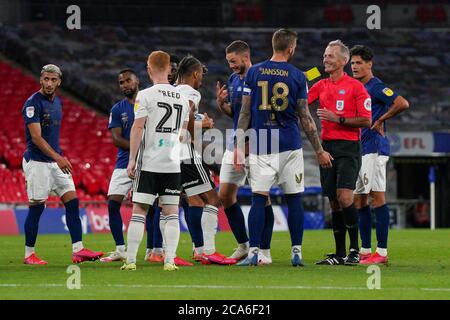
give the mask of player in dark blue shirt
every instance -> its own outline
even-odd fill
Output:
[[[388,87],[379,79],[373,75],[372,69],[373,63],[373,53],[367,46],[357,45],[351,49],[351,64],[353,77],[361,81],[370,95],[372,102],[372,128],[362,128],[361,140],[363,153],[362,163],[355,191],[355,205],[359,208],[360,232],[362,243],[360,254],[360,264],[387,263],[387,246],[389,223],[389,210],[385,202],[386,180],[386,167],[389,157],[389,142],[385,134],[385,121],[406,110],[409,106],[408,101]],[[374,254],[371,253],[371,230],[372,226],[371,211],[369,204],[369,195],[376,219],[377,248]]]
[[[119,87],[125,98],[114,105],[111,110],[108,128],[110,130],[114,144],[118,149],[116,164],[110,183],[108,193],[108,203],[109,221],[111,232],[116,243],[116,250],[110,253],[109,256],[101,259],[102,262],[122,261],[126,259],[125,246],[122,228],[123,224],[120,212],[122,202],[132,188],[132,179],[128,177],[126,170],[129,158],[130,138],[130,134],[134,119],[134,105],[137,93],[139,89],[139,80],[133,69],[124,69],[119,72],[118,79]]]
[[[239,186],[244,185],[248,174],[248,165],[245,166],[244,170],[238,171],[233,167],[233,161],[234,137],[238,122],[241,106],[245,77],[250,67],[252,66],[250,58],[250,49],[248,44],[241,40],[235,40],[225,50],[227,60],[230,68],[233,72],[228,79],[227,85],[221,86],[219,81],[216,86],[216,99],[219,110],[233,120],[233,126],[232,133],[227,141],[226,150],[223,156],[220,172],[220,177],[219,196],[222,202],[231,229],[238,243],[238,247],[230,257],[239,260],[247,256],[249,248],[248,238],[245,225],[245,219],[240,206],[237,200],[237,194]],[[265,220],[263,234],[260,247],[259,264],[271,264],[270,245],[274,222],[274,217],[272,208],[269,197],[269,202],[265,209]]]
[[[41,71],[40,80],[41,89],[30,97],[25,103],[22,110],[27,144],[27,148],[24,154],[23,165],[26,180],[29,203],[29,211],[25,223],[25,264],[47,264],[47,262],[37,257],[34,249],[38,231],[39,221],[45,207],[45,202],[51,192],[55,192],[61,199],[66,209],[66,221],[72,240],[72,262],[77,263],[98,259],[102,256],[103,252],[94,252],[83,247],[81,221],[79,217],[79,203],[71,174],[72,166],[68,159],[63,157],[59,143],[62,114],[62,104],[60,99],[56,96],[56,92],[61,83],[62,72],[56,65],[49,64],[44,66]]]
[[[238,122],[237,145],[235,149],[237,166],[241,168],[243,163],[242,140],[242,130],[250,129],[250,182],[253,194],[252,205],[248,219],[250,245],[249,256],[238,265],[257,265],[263,227],[264,207],[267,201],[270,188],[274,183],[278,183],[284,191],[288,209],[288,224],[290,232],[292,245],[291,250],[291,262],[293,266],[303,266],[301,250],[303,234],[303,226],[304,214],[300,193],[304,191],[304,166],[299,124],[299,120],[315,150],[320,164],[327,167],[331,166],[331,156],[321,146],[316,126],[308,110],[306,78],[302,72],[288,62],[294,54],[297,42],[297,33],[286,29],[280,29],[274,33],[272,40],[273,54],[272,58],[251,67],[248,72],[245,81],[241,111]]]

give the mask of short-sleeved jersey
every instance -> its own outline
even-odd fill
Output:
[[[183,94],[190,102],[191,100],[194,105],[194,111],[193,109],[194,115],[199,114],[199,105],[201,100],[201,96],[200,92],[193,88],[189,85],[185,84],[176,85],[182,95]],[[193,157],[195,151],[190,141],[181,144],[181,150],[180,159],[185,160],[189,159]],[[198,157],[198,153],[195,153]]]
[[[234,147],[234,141],[235,131],[237,128],[238,121],[242,103],[242,95],[244,86],[244,82],[245,78],[241,78],[239,74],[233,73],[229,78],[227,84],[227,88],[228,96],[226,102],[230,103],[232,113],[233,125],[233,132],[227,144],[227,149],[232,151]]]
[[[62,154],[60,146],[60,132],[62,117],[62,102],[56,95],[53,101],[50,100],[39,91],[29,97],[22,109],[22,113],[25,124],[25,131],[27,148],[24,154],[26,161],[32,160],[44,162],[55,162],[52,158],[43,153],[32,141],[32,138],[29,130],[28,125],[32,123],[40,123],[41,129],[41,135],[44,139],[57,153]]]
[[[367,91],[362,83],[344,73],[343,77],[336,81],[334,81],[330,78],[320,80],[311,87],[308,96],[308,104],[311,104],[317,100],[319,100],[320,107],[331,111],[340,117],[362,117],[371,118],[371,100]],[[321,121],[322,129],[321,136],[322,140],[345,140],[356,141],[360,140],[361,128],[352,128],[341,124],[328,121]]]
[[[135,104],[135,120],[140,118],[147,117],[146,124],[139,153],[138,167],[144,171],[165,173],[163,172],[180,172],[180,133],[185,121],[188,121],[189,102],[180,92],[178,88],[168,84],[158,84],[138,92]]]
[[[131,128],[133,124],[134,120],[134,107],[127,99],[123,99],[114,105],[111,110],[109,120],[108,129],[117,128],[121,128],[122,130],[121,137],[129,141],[130,137]],[[128,164],[129,156],[129,149],[118,148],[118,150],[115,169],[122,169],[127,168]]]
[[[277,62],[268,60],[252,66],[246,75],[243,95],[250,95],[251,99],[251,128],[256,130],[257,143],[250,144],[250,152],[254,154],[270,154],[292,150],[300,149],[302,145],[298,117],[296,110],[297,99],[307,99],[307,94],[308,90],[305,76],[301,71],[292,65],[286,62]]]
[[[374,77],[366,83],[365,87],[370,95],[372,102],[372,123],[373,123],[386,113],[394,101],[398,94],[384,84],[379,78]],[[380,155],[384,155],[388,156],[390,153],[390,148],[388,138],[379,134],[376,130],[372,130],[369,128],[363,128],[361,138],[363,154],[373,153],[377,153]],[[386,126],[384,122],[384,129],[386,133]]]

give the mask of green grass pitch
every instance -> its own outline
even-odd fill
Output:
[[[45,266],[34,266],[22,265],[24,236],[0,236],[0,300],[9,299],[161,299],[181,300],[210,299],[236,300],[257,299],[450,299],[450,230],[391,230],[389,242],[390,265],[380,267],[381,290],[368,290],[367,283],[369,275],[365,266],[317,266],[313,263],[334,248],[331,230],[304,231],[303,254],[306,266],[302,268],[295,268],[290,265],[290,242],[288,232],[277,232],[273,234],[272,248],[273,264],[269,266],[253,267],[220,266],[216,265],[205,266],[198,264],[193,267],[185,267],[175,272],[164,272],[161,265],[144,262],[145,240],[139,252],[138,269],[133,272],[120,270],[121,263],[103,264],[99,262],[89,262],[81,264],[81,289],[69,290],[66,285],[69,275],[66,270],[71,263],[70,256],[71,248],[69,235],[42,235],[38,237],[37,254],[50,263]],[[107,252],[114,247],[111,234],[91,234],[84,237],[84,243],[86,247]],[[217,249],[226,254],[230,254],[236,244],[232,234],[222,232],[217,234]],[[179,257],[190,258],[191,244],[187,233],[182,233],[178,250]]]

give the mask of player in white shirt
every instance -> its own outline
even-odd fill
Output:
[[[213,182],[200,154],[195,150],[190,142],[182,144],[181,161],[181,171],[182,187],[188,198],[189,207],[187,217],[189,224],[191,234],[195,246],[194,253],[194,259],[201,261],[204,265],[213,263],[227,265],[236,263],[236,259],[231,259],[217,252],[215,246],[215,236],[218,224],[218,209],[221,204]],[[197,89],[201,86],[204,74],[206,69],[200,61],[192,56],[188,55],[181,60],[178,66],[177,88],[189,99],[191,120],[197,116],[201,96]],[[213,123],[206,113],[201,121],[201,125],[196,125],[196,130],[200,130],[203,128],[212,128]]]
[[[144,233],[145,218],[149,207],[158,196],[162,207],[160,222],[160,227],[165,245],[165,253],[164,270],[171,271],[179,269],[174,262],[180,234],[178,212],[178,206],[181,187],[180,162],[180,141],[188,125],[188,118],[189,102],[180,92],[178,88],[172,86],[168,81],[168,75],[170,71],[170,56],[162,51],[154,51],[149,55],[147,65],[148,74],[154,85],[138,93],[135,105],[135,119],[130,136],[130,156],[127,171],[130,177],[134,179],[133,188],[133,210],[127,236],[127,260],[121,270],[136,270],[136,255]]]

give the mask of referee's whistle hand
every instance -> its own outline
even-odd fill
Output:
[[[318,153],[317,154],[318,161],[320,166],[324,168],[331,168],[332,166],[333,157],[328,152],[323,150],[324,151],[322,151]]]
[[[339,121],[339,117],[334,113],[324,108],[320,108],[317,110],[317,114],[320,120],[325,121],[335,122],[338,123]]]

